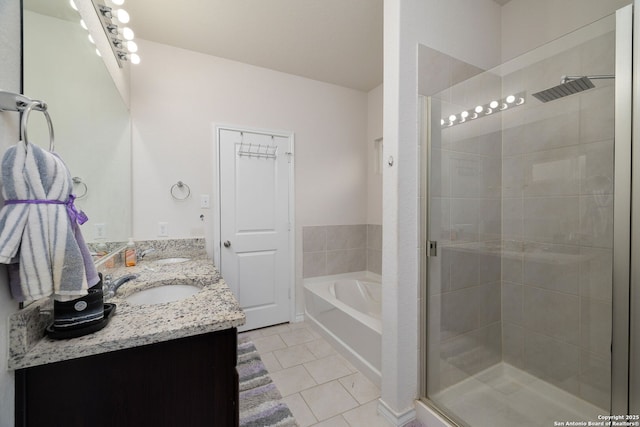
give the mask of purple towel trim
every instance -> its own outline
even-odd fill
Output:
[[[78,211],[74,204],[76,196],[71,193],[67,201],[53,200],[45,200],[31,199],[21,200],[17,199],[11,200],[6,200],[4,205],[19,204],[62,204],[66,205],[67,212],[72,222],[76,222],[81,225],[85,223],[89,219],[83,211]]]

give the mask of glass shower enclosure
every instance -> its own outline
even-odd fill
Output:
[[[555,422],[604,420],[603,416],[627,411],[629,340],[629,300],[631,111],[631,6],[486,72],[428,48],[419,51],[446,64],[459,80],[424,95],[424,124],[425,240],[423,376],[423,398],[452,422],[468,427],[555,426]]]

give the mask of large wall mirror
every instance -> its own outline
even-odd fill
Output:
[[[90,243],[112,243],[112,247],[131,236],[131,128],[129,111],[95,47],[89,40],[87,31],[81,27],[79,14],[71,8],[68,0],[23,0],[23,87],[25,96],[46,102],[55,129],[55,150],[66,163],[73,177],[77,177],[74,184],[74,192],[77,196],[76,206],[87,214],[89,221],[82,226],[83,237]],[[43,115],[35,113],[30,116],[28,129],[29,140],[48,149],[48,133]]]

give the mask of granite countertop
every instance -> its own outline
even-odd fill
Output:
[[[92,334],[70,339],[56,340],[42,336],[42,322],[35,326],[32,320],[48,312],[45,303],[20,311],[15,319],[11,319],[9,369],[18,369],[134,347],[241,326],[245,323],[245,315],[233,294],[203,250],[180,256],[190,258],[185,262],[170,264],[159,264],[154,260],[174,256],[156,251],[146,257],[134,267],[117,267],[107,272],[115,278],[132,273],[139,274],[139,277],[122,285],[118,290],[115,297],[106,302],[117,304],[116,311],[105,328]],[[178,301],[151,305],[133,305],[123,299],[136,291],[156,286],[179,283],[188,283],[202,288],[197,294]],[[31,339],[28,334],[34,335],[33,328],[37,339]]]

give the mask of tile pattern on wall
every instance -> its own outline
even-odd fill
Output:
[[[303,274],[304,278],[363,271],[370,271],[381,275],[381,225],[374,225],[358,224],[354,225],[303,226]]]
[[[594,89],[544,104],[529,96],[526,104],[495,116],[433,132],[430,168],[430,238],[439,242],[440,255],[429,261],[429,359],[436,362],[429,365],[430,392],[436,392],[470,377],[501,360],[608,411],[610,403],[610,367],[613,219],[614,81],[598,80]],[[435,97],[431,107],[437,119],[505,94],[525,90],[530,94],[558,84],[561,75],[613,74],[614,68],[614,33],[609,33],[502,77],[487,73],[450,88]]]
[[[608,411],[610,403],[610,368],[613,219],[614,86],[612,81],[599,80],[594,89],[545,104],[533,102],[505,117],[503,139],[503,197],[504,209],[502,273],[503,357],[505,361]],[[554,56],[504,78],[506,86],[524,82],[532,91],[551,86],[549,71],[558,73],[611,74],[614,68],[614,33],[608,33],[562,54]]]

